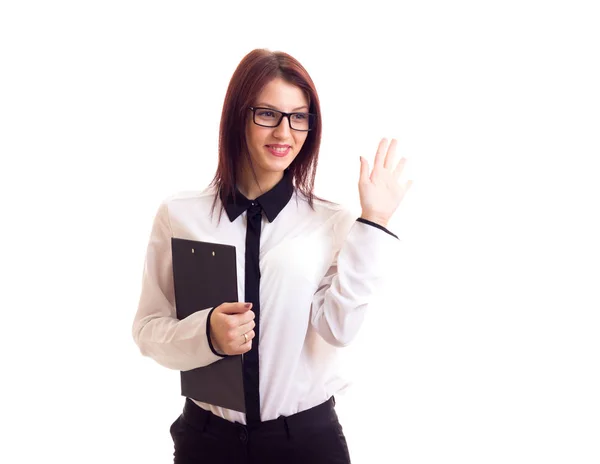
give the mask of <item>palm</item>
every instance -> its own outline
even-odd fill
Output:
[[[387,139],[383,138],[380,142],[375,158],[373,170],[369,175],[369,165],[367,160],[361,156],[361,166],[359,182],[359,194],[363,215],[379,219],[385,223],[389,220],[398,207],[404,196],[412,184],[411,180],[400,184],[399,179],[407,159],[403,158],[395,164],[397,140],[393,138],[388,148]]]

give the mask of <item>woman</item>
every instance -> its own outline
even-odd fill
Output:
[[[370,300],[385,277],[385,259],[399,242],[397,237],[385,227],[411,184],[400,185],[399,179],[405,160],[395,163],[396,141],[381,140],[371,174],[366,159],[360,158],[359,188],[362,216],[356,219],[347,209],[312,195],[321,135],[320,105],[315,86],[305,69],[288,54],[257,49],[243,58],[233,75],[226,94],[220,128],[218,170],[210,186],[199,193],[173,196],[162,203],[155,218],[147,251],[140,302],[133,326],[133,336],[142,354],[171,369],[185,371],[208,366],[230,356],[243,355],[243,412],[187,396],[183,411],[170,428],[175,447],[175,463],[350,463],[348,448],[334,408],[334,394],[347,385],[335,372],[336,350],[348,344],[357,333]],[[172,268],[171,237],[233,245],[237,251],[238,293],[243,302],[226,302],[216,307],[202,309],[179,321],[176,316]],[[219,217],[214,219],[215,207],[219,206]]]

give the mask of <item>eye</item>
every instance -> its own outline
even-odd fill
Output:
[[[260,110],[258,113],[259,116],[266,117],[274,117],[274,112],[272,111],[264,110]]]
[[[304,120],[308,118],[308,114],[306,113],[294,113],[293,115],[294,119],[299,120]]]

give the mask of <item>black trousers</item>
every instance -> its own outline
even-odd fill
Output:
[[[202,409],[187,397],[185,401],[183,412],[171,426],[170,432],[174,442],[174,464],[350,464],[350,458],[345,437],[334,408],[335,402],[333,397],[323,404],[287,417],[282,417],[250,426],[230,422]]]

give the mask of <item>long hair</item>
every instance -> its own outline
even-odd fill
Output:
[[[309,131],[301,150],[287,169],[296,188],[307,198],[309,206],[314,210],[313,199],[324,200],[313,193],[322,129],[320,105],[318,96],[314,83],[305,68],[294,58],[286,53],[278,51],[273,52],[266,49],[255,49],[246,55],[241,61],[234,72],[229,84],[224,101],[219,132],[218,167],[210,186],[217,189],[211,212],[211,216],[214,211],[218,197],[226,198],[235,192],[237,168],[242,161],[242,157],[247,157],[255,177],[256,175],[248,152],[245,128],[250,114],[248,107],[254,105],[254,101],[265,85],[275,78],[281,78],[287,82],[300,88],[305,92],[309,102],[309,112],[317,115],[313,128]]]

